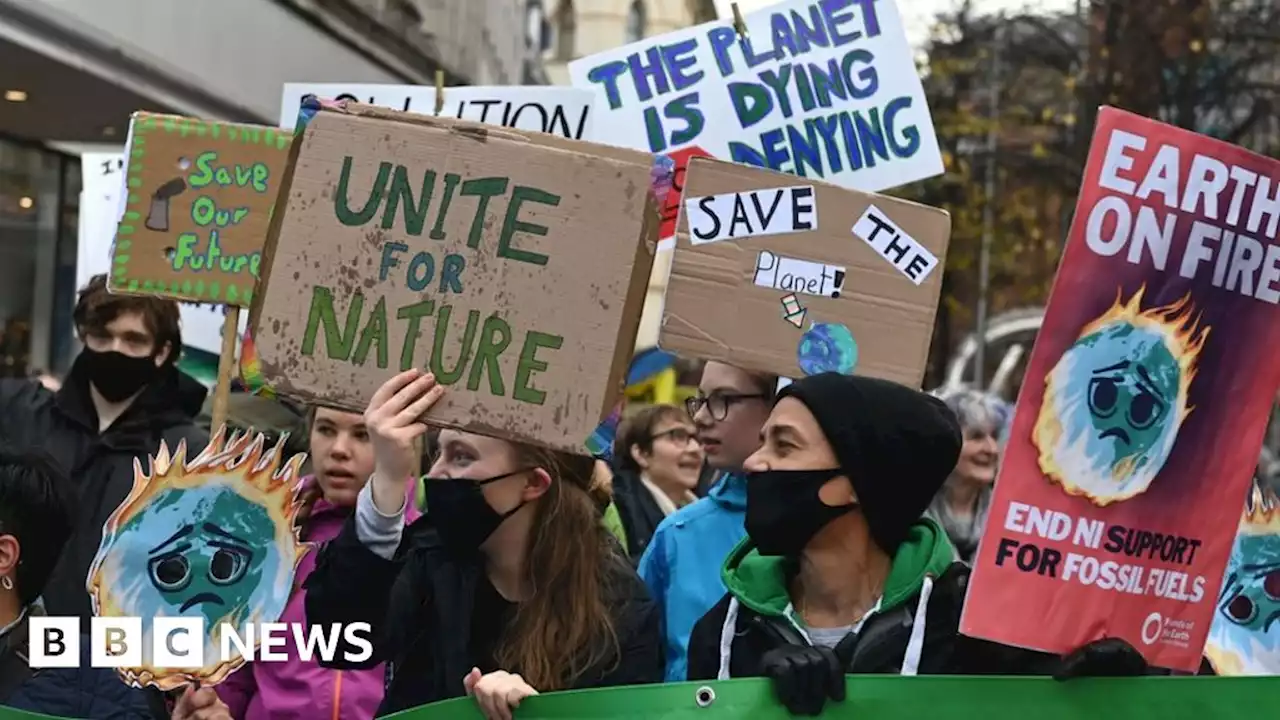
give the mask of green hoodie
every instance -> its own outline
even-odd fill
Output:
[[[888,612],[920,593],[926,575],[941,576],[955,560],[955,551],[941,526],[931,519],[923,518],[913,525],[906,540],[895,555],[887,578],[878,613]],[[744,606],[760,615],[789,618],[788,610],[792,603],[788,594],[785,558],[761,556],[747,537],[738,545],[726,560],[722,570],[722,578],[727,589]]]

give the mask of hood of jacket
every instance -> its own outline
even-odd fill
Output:
[[[940,525],[932,519],[923,518],[913,525],[907,538],[894,557],[886,580],[879,612],[886,612],[903,604],[919,593],[927,576],[940,577],[954,561],[954,549]],[[761,615],[783,617],[791,603],[788,591],[789,559],[760,555],[749,537],[741,542],[727,558],[723,567],[722,576],[726,589],[744,606]]]
[[[707,497],[718,504],[732,510],[745,511],[746,507],[746,479],[745,474],[737,472],[724,472],[708,493]]]

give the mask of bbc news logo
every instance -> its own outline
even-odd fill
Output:
[[[229,662],[238,657],[257,662],[284,662],[290,659],[289,645],[292,641],[293,656],[305,661],[333,662],[338,659],[338,648],[342,641],[355,650],[341,653],[342,661],[354,663],[364,662],[372,658],[371,626],[367,623],[321,626],[302,623],[249,623],[240,628],[223,622],[217,650],[217,663]],[[150,621],[150,651],[145,666],[183,670],[198,670],[209,665],[206,643],[210,643],[204,618],[158,617]],[[144,666],[143,648],[147,643],[142,617],[100,618],[91,618],[89,638],[91,667],[131,668]],[[34,668],[72,668],[81,666],[81,620],[77,617],[33,616],[29,622],[29,667]]]

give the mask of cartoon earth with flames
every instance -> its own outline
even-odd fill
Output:
[[[1047,375],[1045,392],[1033,434],[1042,473],[1069,494],[1087,497],[1096,505],[1104,506],[1140,495],[1147,490],[1171,454],[1180,429],[1191,410],[1189,396],[1199,357],[1210,330],[1195,317],[1189,294],[1171,305],[1141,310],[1142,287],[1125,303],[1119,297],[1110,309],[1084,327],[1077,338]]]
[[[278,621],[288,601],[296,566],[309,546],[299,542],[294,528],[298,509],[296,489],[305,454],[282,461],[283,441],[267,450],[264,436],[234,433],[228,439],[221,428],[197,457],[187,463],[185,442],[171,454],[164,443],[152,458],[149,475],[135,460],[135,484],[130,494],[109,519],[88,580],[96,615],[103,617],[143,617],[142,664],[119,670],[125,681],[136,687],[153,686],[169,691],[197,678],[203,684],[217,684],[244,662],[238,654],[222,663],[222,625],[232,625],[239,638],[248,640],[248,625]],[[202,618],[205,626],[203,667],[199,670],[156,667],[151,655],[152,619],[161,617]]]
[[[1232,551],[1204,654],[1218,675],[1280,675],[1280,499],[1271,491],[1261,489],[1255,485],[1250,501],[1246,507]]]

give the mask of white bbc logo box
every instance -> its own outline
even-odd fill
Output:
[[[29,620],[29,667],[34,668],[72,668],[81,666],[82,623],[78,617],[50,617],[34,616]],[[91,619],[89,634],[91,666],[111,668],[142,666],[145,637],[141,618],[95,618]],[[158,617],[152,621],[151,665],[157,667],[198,668],[204,665],[204,624],[202,618]]]

